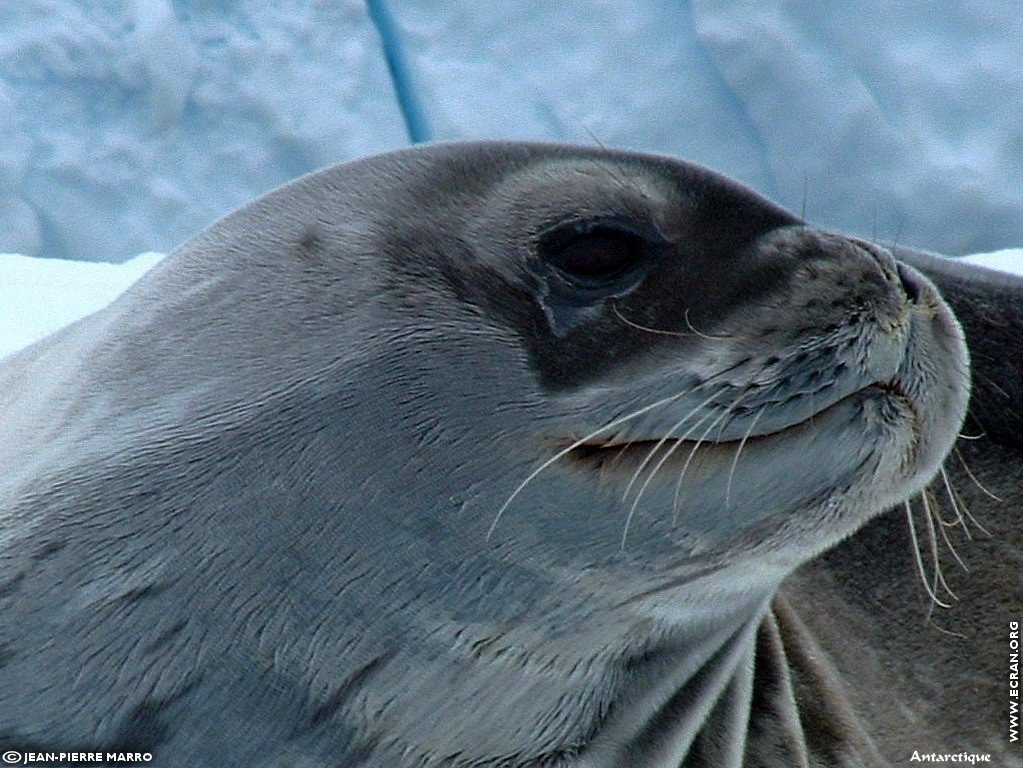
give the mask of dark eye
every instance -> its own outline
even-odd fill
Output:
[[[545,238],[541,246],[542,256],[550,265],[567,277],[586,284],[593,284],[613,279],[625,273],[643,261],[647,252],[646,241],[638,235],[624,230],[605,225],[590,226],[585,224],[574,224]]]
[[[621,273],[637,262],[642,252],[641,243],[632,238],[615,233],[594,233],[573,239],[552,256],[554,265],[565,272],[588,278],[610,277]]]

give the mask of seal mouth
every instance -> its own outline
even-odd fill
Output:
[[[632,475],[643,464],[673,471],[683,470],[695,453],[745,451],[772,440],[813,426],[814,422],[833,410],[852,400],[867,397],[880,397],[889,404],[902,406],[901,413],[910,413],[910,421],[918,417],[917,407],[900,380],[890,379],[869,384],[779,430],[761,432],[751,431],[741,438],[717,439],[712,434],[724,432],[724,426],[711,429],[700,438],[655,437],[632,440],[612,436],[608,439],[593,439],[576,445],[567,451],[566,458],[577,465],[603,472],[622,473],[627,476]]]

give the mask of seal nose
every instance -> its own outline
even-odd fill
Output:
[[[908,300],[914,304],[921,304],[928,301],[929,283],[916,271],[897,261],[890,251],[880,246],[861,240],[853,239],[854,243],[873,258],[880,267],[885,277],[893,286],[897,282]]]

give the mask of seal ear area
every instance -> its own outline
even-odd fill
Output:
[[[637,288],[669,248],[669,241],[653,227],[618,217],[598,217],[560,223],[539,234],[530,255],[527,265],[539,284],[538,300],[554,334],[563,337],[592,317],[603,312],[606,300],[625,296]]]

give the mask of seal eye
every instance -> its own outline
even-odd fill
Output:
[[[647,251],[645,239],[637,234],[606,223],[576,223],[554,233],[542,241],[540,250],[543,257],[552,267],[572,282],[587,287],[591,287],[611,281],[625,274],[644,261]]]
[[[574,239],[566,244],[556,256],[555,265],[563,271],[586,278],[610,277],[619,274],[636,262],[641,254],[641,250],[633,238],[622,237],[619,233],[594,233]]]
[[[529,266],[539,281],[538,301],[555,335],[561,337],[604,312],[606,299],[624,297],[642,284],[650,270],[668,247],[668,241],[653,227],[640,222],[615,218],[601,218],[563,223],[541,234]]]

